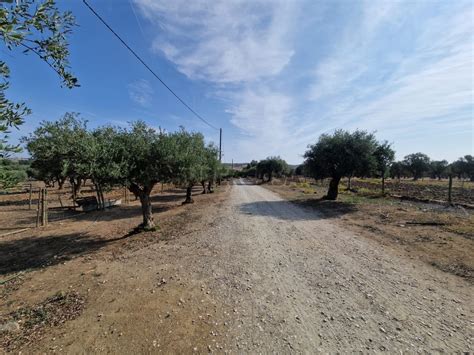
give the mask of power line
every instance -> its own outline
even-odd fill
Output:
[[[195,111],[182,99],[156,74],[137,53],[117,34],[98,13],[88,4],[86,0],[83,0],[83,2],[90,10],[117,38],[153,75],[180,101],[183,105],[199,119],[210,127],[216,130],[220,130],[210,123]]]

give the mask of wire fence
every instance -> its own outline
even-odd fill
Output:
[[[387,179],[385,182],[385,191],[388,197],[392,197],[422,202],[449,203],[457,204],[469,207],[474,207],[474,182],[461,179],[425,179],[415,181],[411,179]],[[330,179],[317,180],[300,176],[294,176],[286,178],[276,179],[271,183],[278,184],[292,185],[296,188],[303,189],[309,187],[323,191],[328,188]],[[353,178],[350,183],[351,190],[362,195],[374,195],[381,194],[382,190],[382,186],[381,179],[375,179],[369,178],[365,179]],[[343,179],[340,184],[340,191],[344,191],[348,185],[348,179]]]
[[[81,204],[74,202],[72,187],[66,183],[60,190],[58,187],[46,187],[43,182],[35,181],[31,181],[0,192],[0,236],[18,231],[22,229],[44,226],[50,223],[58,222],[70,219],[79,218],[96,209],[96,192],[92,183],[86,183],[81,189],[77,197],[77,202],[87,200],[89,200],[89,204]],[[104,192],[104,200],[105,207],[119,206],[127,205],[135,201],[137,198],[126,189],[122,188],[115,188]],[[152,195],[161,194],[165,190],[173,186],[166,184],[157,184],[152,192]]]

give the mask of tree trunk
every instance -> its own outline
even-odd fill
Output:
[[[82,179],[80,178],[78,178],[77,181],[74,186],[75,190],[75,195],[77,198],[77,196],[80,192],[82,185]]]
[[[351,191],[352,190],[351,179],[353,177],[349,176],[348,179],[347,187],[346,189],[347,191]]]
[[[152,208],[150,196],[151,192],[153,188],[157,182],[152,182],[148,185],[141,187],[134,183],[130,183],[129,189],[134,195],[140,199],[141,207],[142,208],[143,222],[139,227],[145,230],[153,230],[155,227],[155,225],[152,213]]]
[[[339,177],[332,177],[329,184],[329,188],[327,194],[324,198],[328,200],[336,200],[338,195],[338,186],[341,178]]]
[[[212,188],[212,184],[211,179],[208,183],[208,185],[207,189],[208,193],[212,193],[214,192]]]
[[[76,206],[76,183],[73,178],[68,181],[71,183],[72,202],[73,206]]]
[[[382,195],[386,194],[385,193],[385,177],[386,176],[382,175]]]
[[[206,186],[205,181],[202,181],[201,184],[203,188],[202,194],[206,194],[207,193],[206,188]]]
[[[59,178],[57,179],[58,181],[58,190],[62,190],[63,186],[65,182],[65,178]]]
[[[141,209],[142,207],[143,222],[141,226],[143,229],[148,230],[152,229],[156,226],[155,225],[152,213],[152,207],[150,197],[150,192],[148,191],[143,191],[140,195]]]
[[[105,210],[105,200],[103,192],[102,185],[99,185],[99,188],[101,200],[101,210]]]
[[[194,200],[192,198],[192,186],[188,186],[186,190],[186,198],[184,202],[183,203],[183,204],[194,203]]]

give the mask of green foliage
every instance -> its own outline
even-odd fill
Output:
[[[345,176],[349,177],[356,176],[368,176],[375,170],[377,163],[376,158],[374,154],[378,146],[377,142],[374,135],[365,131],[356,130],[352,133],[338,129],[333,135],[325,134],[321,135],[317,143],[310,146],[304,155],[305,159],[305,166],[308,173],[316,179],[320,179],[330,177],[331,180],[326,198],[336,200],[338,193],[338,186],[341,178]]]
[[[204,151],[204,156],[205,160],[204,165],[204,173],[202,177],[202,181],[207,181],[211,182],[211,184],[215,182],[218,176],[218,172],[220,167],[220,163],[218,159],[218,155],[219,151],[218,147],[211,143],[207,145]]]
[[[78,86],[77,80],[69,71],[69,65],[68,61],[69,53],[67,38],[75,24],[75,20],[70,12],[60,12],[57,8],[54,0],[46,0],[42,2],[30,0],[22,0],[18,4],[14,3],[8,7],[4,3],[0,9],[0,38],[7,50],[19,48],[26,54],[32,53],[45,62],[61,77],[63,84],[69,88]],[[14,146],[8,143],[10,128],[18,128],[24,121],[24,117],[32,112],[24,103],[13,103],[7,99],[6,92],[9,87],[10,70],[6,62],[0,59],[0,157],[4,157],[11,153],[20,152],[19,145]]]
[[[44,181],[48,184],[56,182],[61,186],[67,178],[82,178],[89,175],[90,156],[93,145],[90,134],[88,133],[86,121],[81,120],[77,113],[66,113],[63,118],[55,122],[43,121],[37,129],[27,137],[22,137],[22,142],[26,144],[27,149],[32,157],[31,172],[34,178]]]
[[[467,155],[465,156],[460,158],[456,161],[451,164],[450,169],[452,173],[456,175],[459,179],[466,178],[466,177],[470,179],[472,181],[474,181],[474,157],[471,155]]]
[[[392,179],[395,178],[401,179],[401,177],[408,174],[408,171],[406,166],[403,162],[399,161],[391,164],[389,172],[389,174]]]
[[[376,161],[376,168],[377,174],[381,177],[385,177],[388,169],[390,165],[393,161],[395,157],[395,151],[391,148],[391,144],[386,141],[382,142],[384,143],[378,144],[374,152],[374,156]]]
[[[425,154],[419,152],[417,153],[410,154],[405,157],[403,162],[407,169],[412,175],[414,180],[421,178],[425,172],[429,171],[430,165],[430,161],[429,157]]]
[[[305,165],[303,164],[301,164],[296,167],[295,172],[294,174],[298,176],[304,175],[305,173]]]
[[[28,161],[15,161],[4,158],[0,160],[0,189],[4,189],[8,188],[13,187],[19,183],[25,181],[27,178]]]
[[[448,163],[445,159],[440,161],[431,161],[430,164],[429,169],[431,177],[432,178],[436,178],[440,179],[447,176],[448,167]]]
[[[282,159],[278,156],[274,157],[269,157],[264,160],[259,161],[256,168],[257,177],[264,179],[266,175],[269,182],[272,180],[273,176],[280,176],[289,173],[289,169],[288,165],[285,160]]]
[[[117,185],[129,187],[130,191],[140,198],[144,219],[142,228],[154,228],[151,210],[150,194],[156,183],[173,181],[187,187],[202,181],[214,182],[222,173],[221,166],[217,159],[218,150],[213,144],[205,145],[203,136],[198,133],[189,133],[183,129],[174,133],[158,132],[139,121],[133,123],[130,129],[120,129],[112,127],[102,127],[93,131],[87,130],[87,123],[74,113],[67,113],[63,118],[55,122],[44,122],[29,136],[23,139],[32,157],[31,173],[37,178],[49,183],[55,181],[62,184],[67,178],[77,185],[86,179],[91,179],[96,187],[99,202],[103,197],[102,190]]]
[[[352,133],[338,129],[333,135],[325,134],[321,135],[317,143],[310,146],[304,155],[305,159],[305,165],[309,173],[314,177],[318,179],[330,177],[332,178],[336,177],[341,178],[345,176],[369,176],[376,166],[376,160],[374,154],[377,147],[377,142],[373,134],[358,130]]]
[[[203,135],[199,133],[188,132],[182,128],[181,130],[173,134],[172,135],[176,145],[176,151],[174,152],[176,169],[173,179],[176,183],[185,186],[191,186],[206,179],[208,175],[207,166],[207,161],[208,157],[206,153],[206,149]]]

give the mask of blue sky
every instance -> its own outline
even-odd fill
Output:
[[[393,142],[399,160],[411,152],[424,152],[434,159],[454,160],[463,155],[473,153],[473,34],[474,10],[472,1],[336,1],[292,0],[280,1],[260,0],[244,1],[88,0],[91,4],[185,101],[215,126],[223,128],[223,145],[224,161],[243,162],[278,154],[291,163],[300,163],[307,145],[315,142],[320,134],[339,128],[375,130],[378,139]],[[79,25],[70,39],[72,69],[82,87],[70,90],[62,87],[54,72],[36,58],[0,49],[1,55],[11,67],[11,87],[7,95],[14,100],[27,102],[33,112],[19,132],[12,133],[14,139],[31,132],[41,120],[55,120],[68,111],[80,112],[93,128],[104,124],[123,125],[140,118],[152,126],[175,130],[181,125],[190,130],[201,131],[208,141],[218,142],[218,132],[204,125],[189,112],[125,50],[80,1],[59,1],[61,8],[72,10]]]

